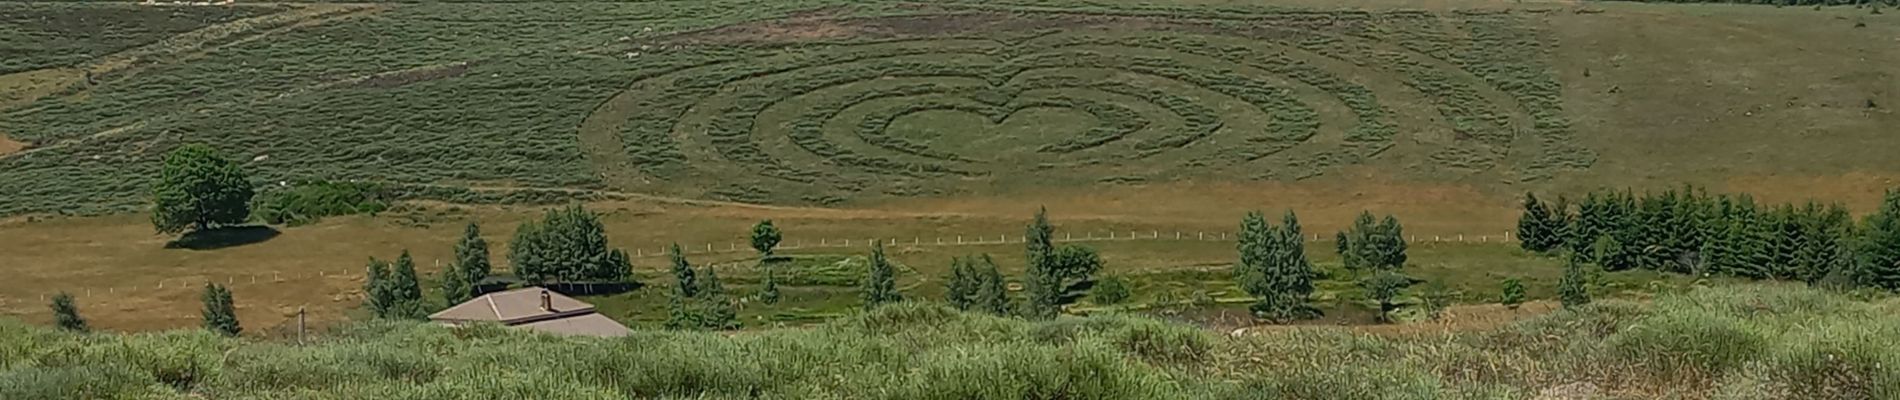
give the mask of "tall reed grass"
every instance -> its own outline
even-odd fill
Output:
[[[1071,317],[1035,322],[963,313],[932,304],[902,303],[814,327],[731,334],[649,331],[614,339],[554,337],[489,326],[455,329],[412,323],[366,322],[342,328],[307,345],[227,338],[196,331],[131,334],[74,334],[0,320],[0,399],[110,398],[485,399],[736,398],[825,399],[1523,399],[1560,386],[1610,398],[1900,399],[1900,317],[1895,299],[1868,301],[1792,285],[1755,284],[1698,289],[1645,302],[1607,300],[1581,309],[1536,316],[1503,328],[1378,336],[1346,328],[1302,328],[1236,337],[1217,336],[1198,328],[1130,315]]]

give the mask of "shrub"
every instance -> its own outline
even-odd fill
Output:
[[[389,209],[391,197],[380,185],[371,183],[314,181],[300,183],[284,187],[267,187],[252,201],[251,219],[270,224],[284,224],[295,226],[318,222],[322,217],[358,214],[375,214]]]
[[[1097,282],[1091,290],[1091,298],[1098,304],[1106,305],[1117,304],[1127,300],[1132,294],[1126,283],[1125,279],[1118,277],[1107,277]]]

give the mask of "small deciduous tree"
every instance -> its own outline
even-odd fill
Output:
[[[241,224],[249,218],[251,201],[254,191],[247,177],[238,164],[225,158],[209,147],[201,145],[186,145],[167,154],[153,191],[154,204],[152,222],[159,233],[176,233],[188,230],[200,231],[226,225]]]
[[[610,248],[598,217],[576,205],[548,212],[541,221],[526,222],[517,230],[515,240],[510,245],[510,259],[518,276],[532,283],[560,281],[624,281],[630,278],[631,262],[623,251]]]
[[[767,219],[756,224],[752,229],[750,238],[752,247],[763,257],[768,257],[772,255],[775,248],[780,242],[782,238],[779,229],[775,227],[771,220]]]
[[[1573,257],[1566,260],[1563,273],[1559,281],[1558,293],[1562,306],[1566,309],[1571,309],[1585,305],[1591,302],[1587,287],[1586,278],[1582,265],[1578,260]]]
[[[235,310],[231,293],[226,287],[213,283],[207,283],[202,295],[203,308],[202,313],[203,323],[206,329],[226,336],[235,336],[242,332],[242,328],[235,314]]]
[[[1500,299],[1500,303],[1511,310],[1517,310],[1526,300],[1526,289],[1520,280],[1516,278],[1506,278],[1502,284],[1502,294]]]
[[[862,283],[861,294],[864,310],[870,310],[885,304],[897,302],[902,300],[901,294],[897,291],[895,283],[894,269],[886,258],[882,242],[878,241],[873,243],[867,275]]]
[[[1388,322],[1392,320],[1391,312],[1398,308],[1397,300],[1402,291],[1413,284],[1412,279],[1392,270],[1382,270],[1360,281],[1360,286],[1365,292],[1368,298],[1377,302],[1380,311],[1379,316],[1380,320]]]
[[[52,297],[50,305],[57,327],[63,330],[77,332],[89,332],[89,327],[85,320],[80,316],[78,308],[74,299],[69,293],[61,292]]]
[[[1396,217],[1388,215],[1382,221],[1376,222],[1371,212],[1363,212],[1354,222],[1347,231],[1337,235],[1339,242],[1336,246],[1347,268],[1356,270],[1367,269],[1395,270],[1403,267],[1407,260],[1407,245],[1404,239],[1403,229]]]
[[[1116,277],[1109,277],[1097,281],[1095,285],[1091,290],[1090,296],[1095,303],[1103,305],[1108,305],[1117,304],[1125,301],[1132,296],[1131,290],[1122,278]]]

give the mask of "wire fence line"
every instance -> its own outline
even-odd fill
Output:
[[[330,281],[359,284],[365,280],[367,271],[360,267],[340,267],[311,270],[266,272],[220,275],[215,274],[161,278],[146,284],[80,288],[64,290],[85,306],[96,307],[108,306],[124,301],[149,305],[148,301],[120,299],[148,298],[155,293],[188,294],[200,292],[206,284],[217,283],[232,287],[234,291],[266,290],[283,285],[296,285]],[[850,238],[783,241],[777,250],[791,250],[835,248],[866,248],[876,242],[895,247],[993,246],[1025,243],[1022,235],[997,234],[993,235],[961,235],[934,237],[913,236],[907,240],[896,238]],[[1052,241],[1065,243],[1152,241],[1218,242],[1237,240],[1233,233],[1212,231],[1149,231],[1096,231],[1062,234]],[[1498,234],[1408,235],[1407,242],[1417,245],[1471,243],[1508,243],[1516,240],[1511,231]],[[682,252],[687,255],[754,253],[749,243],[729,242],[723,247],[709,242],[702,245],[682,245]],[[638,258],[667,257],[666,247],[642,247],[633,249],[629,255]],[[12,299],[0,294],[0,309],[20,309],[26,299]],[[60,290],[48,289],[37,294],[38,304],[43,307]],[[1308,242],[1325,243],[1334,241],[1331,236],[1312,234],[1307,236]],[[434,260],[437,271],[444,264],[442,260]],[[496,272],[507,272],[508,268],[497,268]],[[199,318],[196,314],[177,318]]]
[[[915,236],[903,238],[821,238],[816,240],[794,239],[781,242],[775,250],[798,250],[803,249],[869,247],[876,241],[888,246],[932,247],[937,246],[980,246],[1025,243],[1023,235],[993,234],[989,235],[962,235],[929,237]],[[1218,231],[1183,231],[1137,230],[1133,231],[1092,231],[1080,233],[1065,233],[1052,240],[1058,243],[1128,241],[1159,241],[1220,242],[1236,240],[1234,233]],[[1405,240],[1415,244],[1446,243],[1506,243],[1515,240],[1511,230],[1495,234],[1409,235]],[[748,242],[732,241],[720,246],[714,243],[699,245],[682,245],[682,253],[689,254],[755,253]],[[667,256],[667,247],[633,247],[630,256],[637,258]],[[1308,242],[1332,242],[1334,237],[1311,233],[1307,238]]]

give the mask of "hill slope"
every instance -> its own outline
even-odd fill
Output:
[[[1295,181],[1375,192],[1409,189],[1369,181],[1481,191],[1505,206],[1521,190],[1691,183],[1800,197],[1822,192],[1860,204],[1900,174],[1900,159],[1890,155],[1900,87],[1889,67],[1900,63],[1900,20],[1859,9],[1614,4],[1401,2],[1350,10],[1270,7],[1235,1],[1206,5],[1109,7],[1052,2],[970,1],[931,5],[877,1],[727,1],[685,3],[392,4],[373,7],[304,6],[215,8],[6,5],[23,17],[0,22],[0,30],[23,30],[37,17],[133,20],[197,12],[198,28],[171,25],[97,45],[101,52],[79,61],[63,51],[0,78],[0,215],[55,212],[104,213],[137,208],[160,153],[184,143],[207,142],[245,160],[260,181],[314,178],[480,186],[593,188],[761,203],[847,205],[926,197],[1025,197],[1105,185],[1169,186],[1179,182]],[[30,40],[55,42],[92,33],[49,31]],[[100,67],[129,53],[140,56],[124,67]],[[74,75],[73,66],[96,71],[92,83]],[[1189,204],[1219,196],[1180,193]]]

